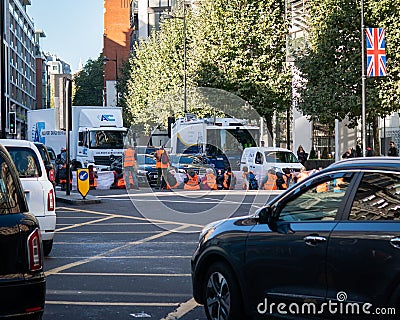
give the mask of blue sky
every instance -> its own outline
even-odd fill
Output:
[[[41,39],[41,46],[43,51],[53,54],[70,65],[73,73],[78,69],[80,60],[84,64],[90,59],[94,60],[98,57],[103,47],[103,33],[104,23],[103,18],[104,6],[104,0],[31,0],[31,5],[26,7],[28,14],[34,22],[35,29],[41,29],[45,32],[46,37]]]

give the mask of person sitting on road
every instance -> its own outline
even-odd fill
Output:
[[[258,190],[258,182],[253,172],[249,170],[247,166],[245,166],[242,168],[243,174],[242,173],[243,180],[242,189],[247,190]]]
[[[261,183],[261,188],[265,190],[278,190],[277,185],[276,180],[277,182],[277,177],[276,173],[274,169],[269,169],[267,174]]]
[[[217,179],[212,168],[207,168],[206,170],[206,174],[201,180],[201,188],[205,190],[217,190],[217,184],[216,179]]]
[[[200,190],[200,180],[198,176],[194,170],[192,169],[188,169],[186,176],[184,180],[184,190]]]
[[[171,169],[166,171],[165,179],[166,189],[169,190],[173,189],[177,189],[181,186],[180,185],[175,176],[176,172],[174,169]]]

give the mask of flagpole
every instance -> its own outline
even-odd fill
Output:
[[[361,123],[362,121],[362,153],[363,157],[365,157],[366,143],[366,83],[365,56],[365,37],[364,14],[364,0],[361,0],[361,32],[362,60],[361,58],[362,64],[362,118]]]

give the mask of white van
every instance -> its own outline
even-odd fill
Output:
[[[253,171],[259,182],[267,175],[268,170],[272,168],[276,168],[281,170],[288,169],[293,172],[298,172],[302,167],[302,165],[292,151],[284,148],[270,147],[248,147],[250,148],[245,148],[242,154],[241,161],[240,169],[242,170],[244,166],[248,166],[249,171]]]
[[[0,139],[0,143],[7,149],[18,171],[30,212],[35,215],[39,222],[43,243],[43,250],[45,255],[48,256],[52,248],[54,235],[56,226],[55,195],[52,183],[49,181],[44,163],[39,151],[33,142],[23,140],[9,139]]]

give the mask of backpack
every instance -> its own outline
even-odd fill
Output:
[[[258,183],[256,178],[253,172],[250,172],[248,176],[249,178],[249,190],[258,190]]]
[[[168,154],[167,156],[166,151],[164,151],[161,156],[161,161],[163,164],[167,164],[169,163]]]

